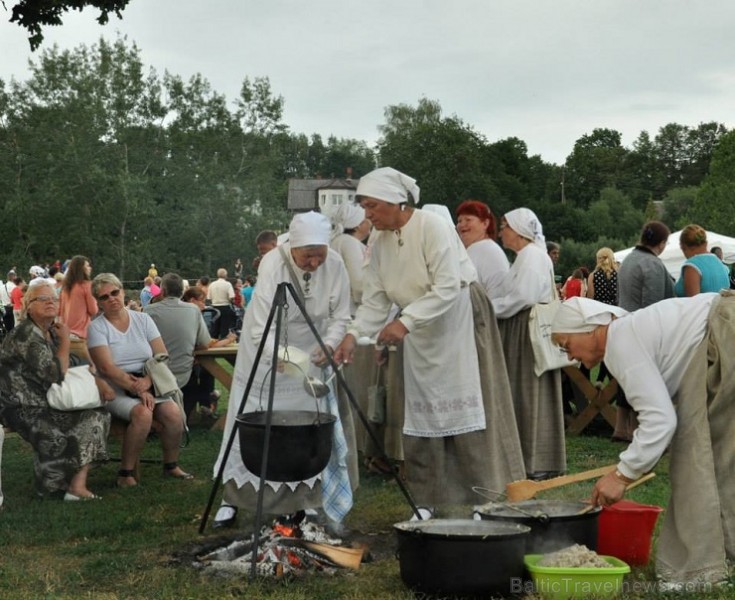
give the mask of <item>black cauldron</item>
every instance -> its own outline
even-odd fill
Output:
[[[522,580],[524,572],[525,541],[530,532],[530,528],[521,524],[485,521],[452,519],[431,519],[423,521],[410,521],[394,524],[397,535],[401,579],[408,587],[417,592],[435,595],[466,595],[488,597],[493,594],[507,595],[511,591],[512,579]]]
[[[268,480],[281,482],[306,480],[320,474],[329,462],[332,446],[332,438],[336,417],[329,413],[310,411],[272,411],[270,442],[265,476]],[[240,413],[236,418],[242,460],[247,469],[257,476],[261,475],[267,412]]]
[[[499,503],[476,508],[482,519],[497,522],[516,523],[526,525],[532,529],[526,541],[528,554],[543,554],[564,548],[576,543],[585,545],[592,550],[596,550],[597,544],[599,515],[601,511],[600,506],[584,514],[578,513],[589,505],[582,502],[547,500],[527,500],[508,504]]]

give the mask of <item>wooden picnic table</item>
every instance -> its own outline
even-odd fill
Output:
[[[234,366],[237,354],[238,346],[236,343],[227,346],[195,351],[194,355],[199,364],[229,391],[231,390],[232,382],[232,374],[221,364],[223,360]],[[224,431],[226,414],[222,414],[211,428],[211,430]]]
[[[613,378],[609,379],[607,385],[600,387],[595,386],[590,380],[578,367],[570,366],[563,368],[564,373],[568,376],[573,385],[581,392],[587,401],[587,405],[574,419],[568,426],[566,432],[572,434],[580,434],[599,412],[614,429],[616,421],[616,408],[610,405],[617,393],[618,389],[617,381]]]

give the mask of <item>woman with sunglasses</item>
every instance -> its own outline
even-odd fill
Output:
[[[163,449],[164,475],[179,479],[193,479],[192,475],[185,472],[178,466],[179,447],[183,430],[182,412],[172,396],[156,397],[150,376],[144,373],[144,363],[155,354],[166,353],[166,349],[156,325],[148,314],[130,311],[125,308],[122,284],[114,274],[102,273],[92,280],[92,291],[97,300],[102,314],[91,323],[88,332],[88,348],[93,361],[99,371],[115,387],[116,397],[106,407],[113,416],[129,423],[123,443],[121,463],[117,483],[119,487],[129,487],[137,485],[132,471],[155,420]]]
[[[53,287],[44,282],[29,288],[23,300],[23,319],[8,335],[0,351],[0,409],[4,421],[34,448],[35,489],[39,496],[63,491],[65,501],[97,498],[87,487],[87,478],[91,464],[107,460],[106,441],[109,429],[110,416],[103,408],[74,411],[59,411],[49,407],[46,396],[53,383],[61,383],[69,366],[69,328],[64,324],[55,322],[58,311],[58,301]]]

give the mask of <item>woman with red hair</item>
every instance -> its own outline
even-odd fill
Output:
[[[497,290],[509,269],[509,262],[504,252],[496,242],[497,236],[496,220],[490,208],[485,204],[476,200],[466,200],[459,205],[455,212],[457,219],[457,231],[478,273],[478,279],[490,299],[497,295]]]

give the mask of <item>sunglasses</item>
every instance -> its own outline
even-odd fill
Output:
[[[104,294],[97,297],[97,300],[103,302],[107,301],[111,297],[118,297],[121,292],[121,289],[115,289],[108,294]]]
[[[44,303],[49,302],[57,303],[59,299],[55,296],[41,295],[32,299],[27,303],[30,304],[37,301],[44,302]]]

